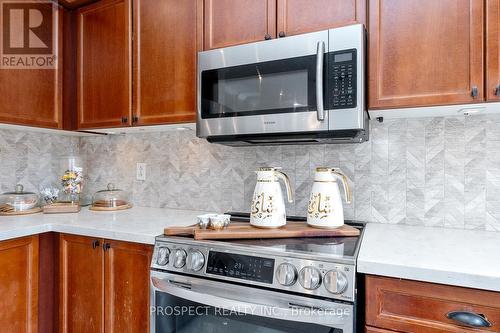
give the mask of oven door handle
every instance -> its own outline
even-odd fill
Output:
[[[165,279],[152,277],[151,281],[154,287],[159,291],[180,298],[216,308],[223,309],[229,311],[289,321],[303,322],[317,324],[328,317],[324,315],[326,311],[331,311],[335,314],[336,308],[329,309],[318,307],[310,307],[292,303],[288,303],[289,308],[253,303],[248,299],[242,300],[231,298],[207,291],[199,292],[191,290],[188,285]],[[339,324],[346,320],[343,314],[338,316]],[[314,310],[316,314],[310,312]]]
[[[325,118],[323,100],[323,67],[324,59],[325,45],[324,41],[319,41],[317,44],[316,67],[316,93],[317,113],[317,117],[318,121],[324,121]]]

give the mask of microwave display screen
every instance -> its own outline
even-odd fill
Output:
[[[222,79],[218,81],[218,89],[219,103],[236,112],[246,112],[260,110],[267,110],[287,108],[308,107],[308,70],[298,70],[288,72],[259,74],[252,77],[246,77],[227,79]]]
[[[352,60],[352,53],[348,52],[350,53],[347,53],[335,54],[334,59],[335,62],[339,62],[350,61]]]

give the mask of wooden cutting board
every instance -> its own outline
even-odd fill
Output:
[[[245,222],[232,222],[227,228],[219,231],[205,229],[201,229],[196,225],[184,227],[166,227],[163,233],[168,236],[191,236],[198,240],[237,239],[279,238],[321,237],[338,237],[359,236],[360,232],[357,228],[347,225],[332,229],[325,229],[313,228],[302,222],[288,222],[284,227],[273,229],[266,229],[254,227]]]

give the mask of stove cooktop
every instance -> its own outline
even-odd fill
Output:
[[[329,256],[347,258],[355,258],[360,244],[361,235],[356,237],[324,237],[292,238],[262,239],[223,240],[218,242],[226,242],[244,246],[265,248],[290,253],[305,254],[323,256]],[[249,222],[249,213],[229,212],[226,214],[231,214],[231,220],[237,222]],[[362,231],[365,224],[362,222],[347,220],[346,224],[354,226]],[[287,220],[291,222],[306,222],[306,217],[288,216]]]
[[[356,259],[365,224],[349,220],[345,222],[362,230],[359,237],[324,237],[228,240],[195,240],[190,237],[172,236],[157,236],[152,261],[151,269],[174,274],[185,274],[219,280],[275,289],[304,294],[331,298],[351,302],[355,300]],[[248,222],[248,214],[230,212],[233,221]],[[297,217],[287,217],[290,223],[298,222],[305,223],[305,218]]]

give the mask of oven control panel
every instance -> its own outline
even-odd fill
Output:
[[[338,109],[355,108],[357,105],[357,70],[356,66],[357,62],[357,49],[351,49],[349,50],[336,51],[328,54],[329,71],[330,69],[328,86],[329,92],[328,97],[329,109]]]
[[[247,280],[270,284],[274,283],[273,282],[275,260],[273,259],[225,252],[209,251],[206,272],[207,274],[211,274]]]
[[[243,248],[226,249],[223,245],[219,247],[211,245],[188,244],[197,241],[162,242],[156,241],[152,262],[152,269],[199,276],[205,276],[209,278],[282,290],[304,294],[320,296],[349,301],[354,301],[355,282],[355,266],[353,265],[303,258],[299,258],[270,253],[255,253]]]

